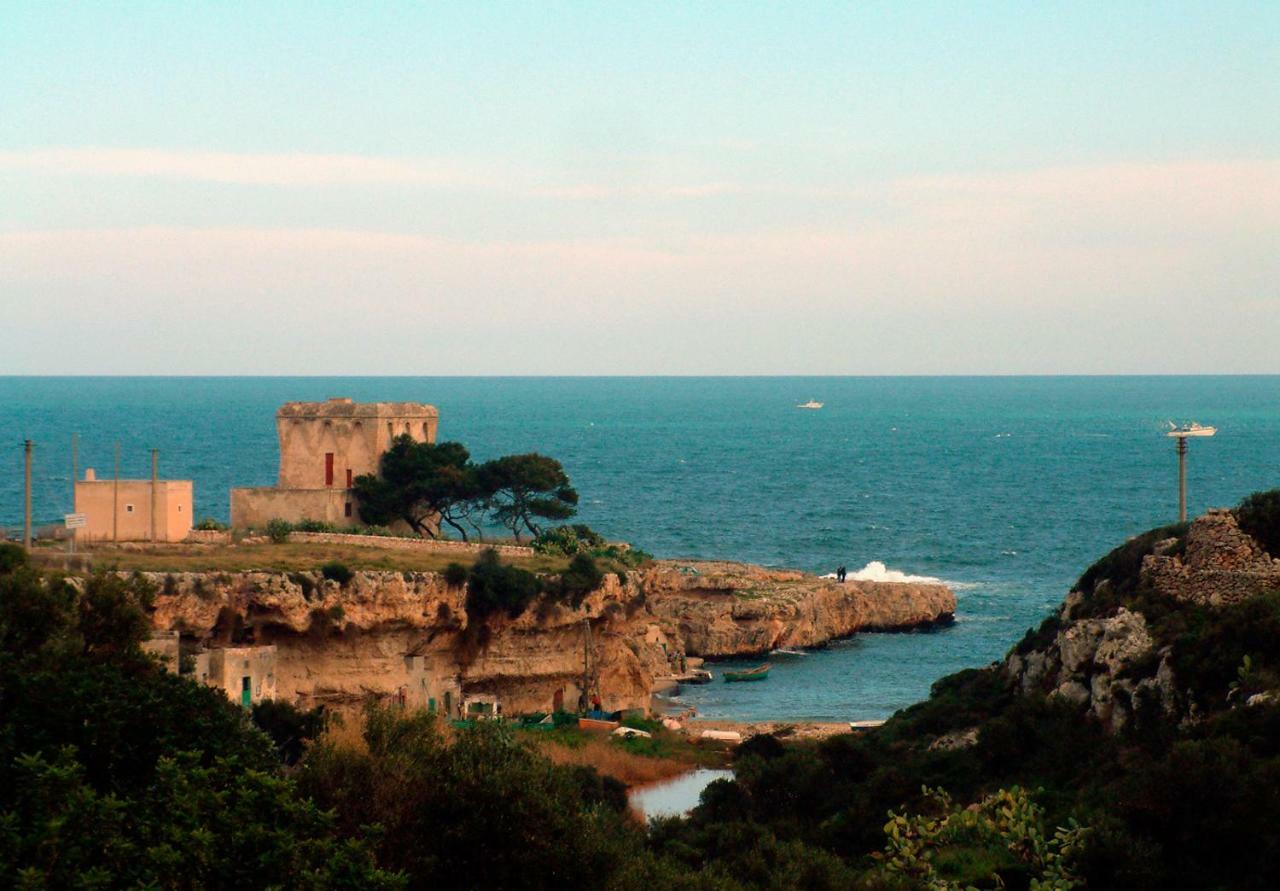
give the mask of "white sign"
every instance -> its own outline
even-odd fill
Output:
[[[65,527],[69,529],[83,528],[87,526],[87,514],[77,514],[73,513],[64,516]]]

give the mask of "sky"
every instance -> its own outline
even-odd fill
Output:
[[[0,374],[981,374],[1280,373],[1280,3],[457,3],[0,3]]]

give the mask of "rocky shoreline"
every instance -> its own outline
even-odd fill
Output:
[[[156,631],[179,631],[186,646],[275,645],[277,697],[303,702],[352,701],[371,696],[395,697],[414,685],[500,700],[506,713],[547,711],[557,702],[576,704],[582,679],[585,648],[589,648],[606,709],[648,709],[656,679],[682,672],[689,657],[722,658],[761,654],[780,647],[814,647],[862,631],[911,630],[948,622],[956,611],[954,594],[944,585],[852,581],[841,584],[800,572],[721,562],[658,561],[642,569],[607,576],[576,610],[559,603],[538,604],[514,620],[499,615],[474,626],[466,611],[466,592],[433,572],[356,571],[344,585],[315,572],[147,573],[159,590],[152,619]],[[415,670],[405,656],[418,657]]]

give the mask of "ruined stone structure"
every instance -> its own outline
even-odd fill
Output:
[[[277,486],[231,489],[231,523],[236,528],[262,527],[275,518],[296,522],[306,519],[324,521],[343,528],[359,525],[359,515],[350,490],[356,477],[377,472],[380,458],[396,437],[407,434],[418,442],[435,442],[439,414],[433,406],[416,403],[355,403],[349,398],[330,398],[327,402],[288,402],[277,411],[276,420],[280,458]]]
[[[1144,558],[1142,570],[1145,578],[1154,588],[1167,596],[1183,601],[1218,606],[1240,602],[1267,591],[1280,590],[1280,561],[1267,554],[1254,539],[1240,529],[1231,511],[1220,509],[1210,511],[1193,522],[1187,534],[1185,552],[1180,555],[1150,555]]]
[[[154,486],[150,479],[97,479],[93,468],[87,468],[83,480],[76,480],[74,488],[74,511],[85,515],[87,525],[75,531],[77,541],[86,543],[108,541],[149,541],[176,542],[185,539],[192,528],[193,483],[189,480],[157,480]]]

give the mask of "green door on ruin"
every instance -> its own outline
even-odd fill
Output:
[[[240,702],[243,707],[247,708],[251,708],[251,678],[247,676],[242,678],[242,686]]]

